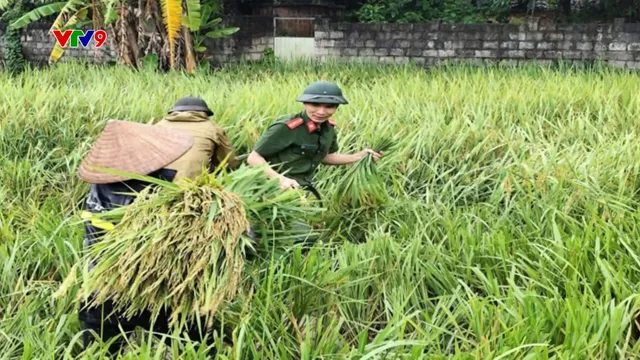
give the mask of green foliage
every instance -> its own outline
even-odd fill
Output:
[[[483,22],[483,18],[477,8],[474,7],[471,0],[445,0],[444,2],[443,21],[449,23],[472,23]]]
[[[58,3],[46,4],[38,7],[24,14],[12,22],[11,26],[15,28],[21,28],[33,22],[40,20],[56,13],[66,8],[67,2],[56,2]],[[73,4],[71,1],[69,4]]]
[[[357,13],[359,22],[369,22],[373,23],[392,22],[404,23],[415,22],[424,22],[439,17],[436,4],[431,1],[426,0],[421,2],[421,6],[416,6],[415,2],[411,0],[368,0]]]
[[[20,29],[15,29],[10,26],[11,22],[20,17],[23,12],[23,0],[17,0],[15,1],[10,1],[6,4],[12,8],[0,16],[0,20],[1,20],[7,23],[3,39],[5,44],[5,61],[7,71],[13,74],[17,74],[22,72],[26,65],[26,60],[22,50],[22,44],[20,38]]]
[[[26,60],[24,55],[22,51],[22,46],[20,38],[20,31],[16,29],[11,29],[8,25],[4,36],[5,48],[5,56],[6,68],[8,72],[15,74],[19,73],[23,71],[26,65]]]
[[[395,23],[410,23],[431,22],[440,20],[449,23],[470,23],[506,21],[506,15],[510,9],[511,2],[506,0],[491,0],[478,5],[475,1],[467,0],[369,0],[355,13],[359,22],[380,23],[384,22]]]
[[[561,18],[563,21],[575,23],[584,23],[605,20],[610,21],[615,18],[625,18],[625,22],[640,22],[640,0],[603,0],[593,3],[588,3],[578,11],[573,10],[567,15]]]
[[[199,29],[201,22],[201,4],[199,0],[186,0],[187,11],[186,20],[187,21],[183,20],[183,25],[187,26],[191,31]]]
[[[222,8],[220,0],[202,2],[201,6],[199,1],[191,0],[187,2],[189,11],[183,18],[183,24],[191,30],[193,35],[194,50],[196,54],[197,59],[200,64],[208,64],[204,55],[207,49],[204,43],[206,39],[215,39],[229,36],[239,31],[239,27],[225,27],[221,26],[222,22]]]
[[[509,15],[519,9],[525,10],[530,14],[534,14],[539,10],[534,8],[537,3],[527,0],[512,1],[508,0],[367,0],[359,9],[354,12],[354,20],[367,23],[416,23],[441,21],[447,23],[503,23],[508,22]],[[570,9],[568,14],[562,15],[560,0],[548,0],[546,9],[557,12],[559,20],[574,22],[586,22],[600,20],[605,20],[609,21],[617,17],[623,17],[632,22],[640,20],[640,0],[602,0],[585,3],[583,7]]]
[[[278,60],[276,56],[275,57],[275,52],[273,48],[271,47],[265,47],[265,48],[262,53],[261,62],[264,64],[273,64]]]

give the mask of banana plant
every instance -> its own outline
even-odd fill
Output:
[[[222,23],[222,18],[214,16],[216,12],[220,11],[219,7],[209,4],[205,4],[200,9],[199,16],[188,17],[188,16],[183,19],[183,23],[194,33],[193,38],[194,45],[193,50],[200,55],[198,59],[199,62],[205,59],[206,48],[203,44],[206,38],[214,39],[231,35],[239,31],[239,27],[216,28]]]
[[[55,30],[65,31],[64,30],[85,25],[88,12],[91,10],[93,14],[93,27],[97,29],[100,25],[99,17],[101,12],[107,13],[105,25],[117,19],[117,16],[113,10],[115,4],[115,0],[108,0],[104,1],[96,0],[66,0],[68,1],[58,2],[41,6],[34,9],[26,13],[11,24],[12,28],[21,28],[50,15],[57,14],[57,16],[49,30],[51,33]],[[57,62],[64,55],[64,50],[57,42],[53,48],[49,58],[50,63]],[[10,1],[8,0],[0,0],[1,1]]]
[[[111,26],[120,61],[135,68],[142,66],[143,58],[150,54],[158,54],[164,63],[169,63],[171,69],[178,67],[176,60],[180,59],[187,71],[191,72],[195,69],[194,42],[192,32],[195,37],[195,50],[201,50],[202,39],[198,33],[220,23],[220,19],[209,19],[216,7],[209,5],[201,6],[200,0],[185,0],[186,14],[183,14],[183,0],[151,0],[143,2],[132,0],[69,0],[45,5],[28,12],[10,25],[15,28],[20,28],[49,15],[58,14],[50,30],[63,30],[92,23],[94,30],[104,25]],[[239,28],[226,28],[208,32],[204,37],[219,37],[233,34]],[[50,55],[50,63],[57,62],[65,51],[56,43]],[[6,6],[10,0],[0,0],[0,6]],[[91,20],[87,20],[90,11],[92,15]],[[143,6],[136,11],[135,6]],[[185,48],[178,48],[183,44]]]

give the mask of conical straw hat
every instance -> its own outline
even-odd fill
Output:
[[[195,144],[192,136],[170,129],[150,125],[118,120],[110,120],[107,124],[89,152],[84,158],[79,168],[79,178],[89,183],[100,184],[118,182],[128,180],[127,178],[109,174],[92,168],[96,167],[108,168],[140,175],[146,175],[160,169],[176,160],[190,149]]]

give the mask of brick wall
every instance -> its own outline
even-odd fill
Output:
[[[534,60],[549,62],[560,59],[584,61],[601,59],[614,66],[640,69],[640,24],[625,24],[621,22],[610,24],[564,25],[544,25],[533,22],[524,25],[478,24],[453,25],[449,24],[365,24],[333,23],[324,21],[317,23],[315,33],[317,58],[321,61],[331,59],[351,61],[361,60],[385,63],[406,63],[410,61],[426,66],[437,64],[445,60],[464,60],[481,63],[490,62],[524,62]],[[243,16],[224,21],[229,26],[238,26],[242,30],[230,37],[221,39],[206,39],[207,55],[215,65],[236,61],[242,59],[259,60],[266,48],[273,47],[273,18],[262,16]],[[46,63],[55,41],[47,32],[50,24],[31,24],[22,34],[24,53],[31,62]],[[107,42],[102,49],[68,49],[62,61],[81,57],[96,62],[115,61],[114,45]],[[4,41],[0,41],[0,59],[3,58]],[[0,37],[6,25],[0,23]]]
[[[327,23],[316,26],[316,50],[320,60],[333,59],[350,61],[359,59],[384,63],[406,63],[410,61],[424,65],[432,65],[447,60],[469,60],[473,62],[494,62],[507,61],[512,62],[537,60],[543,63],[561,59],[570,60],[603,60],[617,67],[640,68],[640,24],[630,24],[542,25],[531,23],[525,25],[475,24],[455,25],[443,24],[336,24]]]

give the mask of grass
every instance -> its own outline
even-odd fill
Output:
[[[297,64],[258,69],[242,66],[214,73],[189,76],[66,64],[47,70],[30,70],[16,79],[0,72],[0,332],[0,358],[98,359],[105,346],[97,343],[83,352],[72,294],[53,300],[52,295],[81,256],[83,232],[77,221],[87,187],[77,179],[75,170],[108,118],[147,122],[161,118],[180,95],[201,95],[215,112],[214,119],[224,126],[240,153],[246,153],[274,118],[301,109],[294,100],[309,82],[321,79],[339,82],[350,104],[337,110],[338,136],[342,152],[356,152],[387,133],[400,140],[376,167],[392,203],[373,210],[334,207],[325,215],[329,229],[314,248],[258,263],[247,262],[245,276],[253,283],[252,292],[222,310],[223,320],[233,325],[233,345],[218,342],[220,358],[323,359],[435,358],[462,359],[602,359],[638,357],[640,258],[639,229],[640,83],[637,73],[600,68],[581,69],[536,67],[494,68],[455,67],[429,72],[410,67],[388,67]],[[165,350],[186,359],[204,359],[204,349],[176,334],[169,348],[145,334],[131,345],[124,358],[157,359]],[[322,167],[318,175],[318,188],[330,201],[350,167]]]

